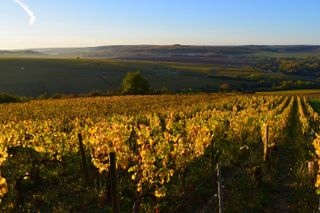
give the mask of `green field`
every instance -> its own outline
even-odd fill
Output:
[[[263,57],[268,57],[285,58],[291,58],[293,57],[298,58],[315,57],[320,57],[320,52],[306,52],[290,53],[291,52],[287,53],[286,52],[282,53],[276,52],[277,53],[269,52],[258,52],[253,54],[254,56]]]
[[[231,85],[232,89],[238,89],[245,85],[249,87],[259,80],[266,80],[270,79],[275,80],[310,80],[309,76],[297,76],[268,72],[264,72],[256,70],[248,66],[233,67],[225,66],[215,66],[211,64],[201,63],[164,62],[152,61],[131,60],[109,59],[79,59],[71,58],[67,59],[49,58],[0,58],[0,91],[25,96],[38,96],[42,94],[52,95],[58,93],[71,94],[88,93],[95,90],[104,91],[114,91],[119,89],[122,80],[126,73],[133,71],[140,70],[145,78],[147,78],[150,83],[151,88],[156,89],[166,88],[171,91],[191,90],[197,90],[216,91],[221,84],[227,83]]]
[[[303,90],[293,90],[277,91],[260,92],[255,93],[257,94],[262,95],[309,95],[318,94],[319,96],[320,92],[320,89],[307,89]]]
[[[314,99],[310,99],[310,103],[314,109],[318,112],[320,111],[320,99],[318,98],[312,98]]]
[[[49,94],[62,93],[86,93],[95,90],[105,91],[118,89],[121,85],[121,81],[127,72],[140,70],[144,76],[148,79],[152,88],[157,89],[165,87],[170,90],[179,90],[191,88],[193,89],[209,87],[213,88],[217,88],[222,84],[227,82],[235,88],[239,87],[245,81],[234,79],[227,80],[216,78],[218,79],[207,78],[208,74],[212,68],[210,65],[200,64],[194,64],[161,62],[130,61],[126,60],[96,59],[36,59],[26,58],[22,59],[16,58],[2,58],[0,61],[0,91],[21,95],[32,96],[37,96],[45,93]]]

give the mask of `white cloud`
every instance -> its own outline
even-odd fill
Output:
[[[29,6],[24,3],[23,0],[12,0],[16,3],[28,14],[29,18],[29,24],[32,25],[33,25],[36,20],[36,18],[33,12],[29,7]]]

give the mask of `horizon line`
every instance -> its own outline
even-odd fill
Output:
[[[110,44],[94,45],[81,46],[83,45],[77,46],[61,46],[49,47],[51,46],[44,47],[40,47],[20,48],[4,49],[0,49],[0,51],[24,51],[28,50],[47,49],[72,49],[91,48],[102,47],[123,46],[181,46],[206,47],[235,47],[256,46],[320,46],[320,44],[303,44],[299,43],[295,44],[183,44],[176,43],[172,44]]]

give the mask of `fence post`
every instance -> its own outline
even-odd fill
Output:
[[[117,178],[116,161],[116,156],[114,152],[111,152],[110,155],[110,168],[111,186],[111,191],[112,201],[113,213],[120,213],[119,199],[118,195],[117,186]]]
[[[218,191],[218,195],[219,209],[219,213],[222,213],[223,211],[223,205],[222,194],[221,179],[221,169],[219,164],[218,162],[216,166],[217,174],[217,179]]]
[[[263,159],[265,163],[268,159],[268,133],[269,135],[268,131],[269,131],[268,125],[265,125],[264,128],[265,128],[265,132],[263,141],[264,149],[264,157]]]
[[[79,147],[80,152],[82,160],[82,166],[84,174],[85,179],[87,184],[89,183],[89,177],[87,165],[86,160],[84,148],[83,143],[82,137],[81,133],[78,133]]]
[[[313,176],[314,174],[314,161],[308,161],[308,171],[310,176]]]
[[[213,138],[211,141],[211,163],[212,171],[214,171],[214,151]]]

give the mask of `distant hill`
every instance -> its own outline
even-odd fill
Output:
[[[231,46],[192,46],[175,44],[177,45],[118,45],[93,47],[73,48],[46,48],[12,51],[0,50],[0,57],[39,57],[62,58],[74,58],[78,57],[83,58],[98,58],[121,59],[127,59],[153,61],[182,62],[195,63],[226,64],[231,64],[237,66],[250,64],[250,58],[255,56],[259,57],[263,56],[280,57],[320,57],[320,46],[296,45],[271,45],[267,46],[263,45]]]
[[[257,58],[266,56],[279,57],[306,57],[311,56],[320,57],[320,46],[197,46],[175,45],[166,46],[144,45],[137,45],[133,46],[106,46],[82,48],[55,48],[6,51],[0,51],[0,91],[19,95],[36,96],[43,94],[53,95],[57,93],[72,94],[88,93],[95,90],[106,91],[117,91],[123,78],[127,72],[139,70],[149,81],[152,88],[158,90],[165,88],[171,91],[186,91],[190,90],[211,91],[217,91],[221,85],[227,83],[235,90],[269,90],[298,81],[308,88],[320,85],[317,80],[317,76],[311,73],[302,72],[304,74],[272,72],[256,66]],[[260,58],[264,61],[269,62],[264,58]]]
[[[63,56],[101,57],[113,58],[130,57],[157,57],[180,56],[197,56],[228,55],[232,56],[254,54],[258,52],[285,53],[299,53],[303,52],[308,53],[320,52],[320,46],[295,45],[271,46],[256,45],[240,46],[199,46],[177,45],[115,45],[111,46],[88,47],[84,48],[58,48],[36,49],[32,50],[50,55]]]
[[[13,51],[5,50],[0,50],[0,57],[42,57],[46,54],[37,51],[31,50],[17,50]]]
[[[320,46],[308,46],[304,45],[286,46],[278,46],[274,45],[268,46],[251,45],[245,46],[199,46],[177,45],[114,45],[112,46],[86,47],[87,48],[58,48],[32,49],[31,51],[39,52],[50,57],[72,57],[95,58],[132,59],[137,60],[159,61],[178,62],[205,63],[212,63],[242,65],[250,63],[248,59],[253,56],[291,57],[302,57],[313,56],[320,57]]]
[[[44,58],[12,58],[0,58],[0,92],[4,92],[18,95],[29,96],[38,96],[42,94],[52,95],[57,93],[66,94],[73,94],[88,93],[95,90],[112,92],[118,90],[122,80],[128,72],[139,70],[145,78],[149,81],[151,88],[158,90],[166,88],[171,91],[188,91],[192,90],[209,91],[217,91],[221,85],[226,83],[230,85],[232,89],[239,90],[243,89],[248,90],[260,89],[265,90],[271,89],[272,87],[281,85],[282,81],[295,81],[299,80],[305,82],[317,81],[316,76],[300,75],[289,75],[284,73],[270,72],[261,70],[257,70],[249,66],[240,66],[228,65],[224,66],[220,64],[217,65],[201,63],[177,63],[153,61],[144,61],[116,59],[106,59]]]

